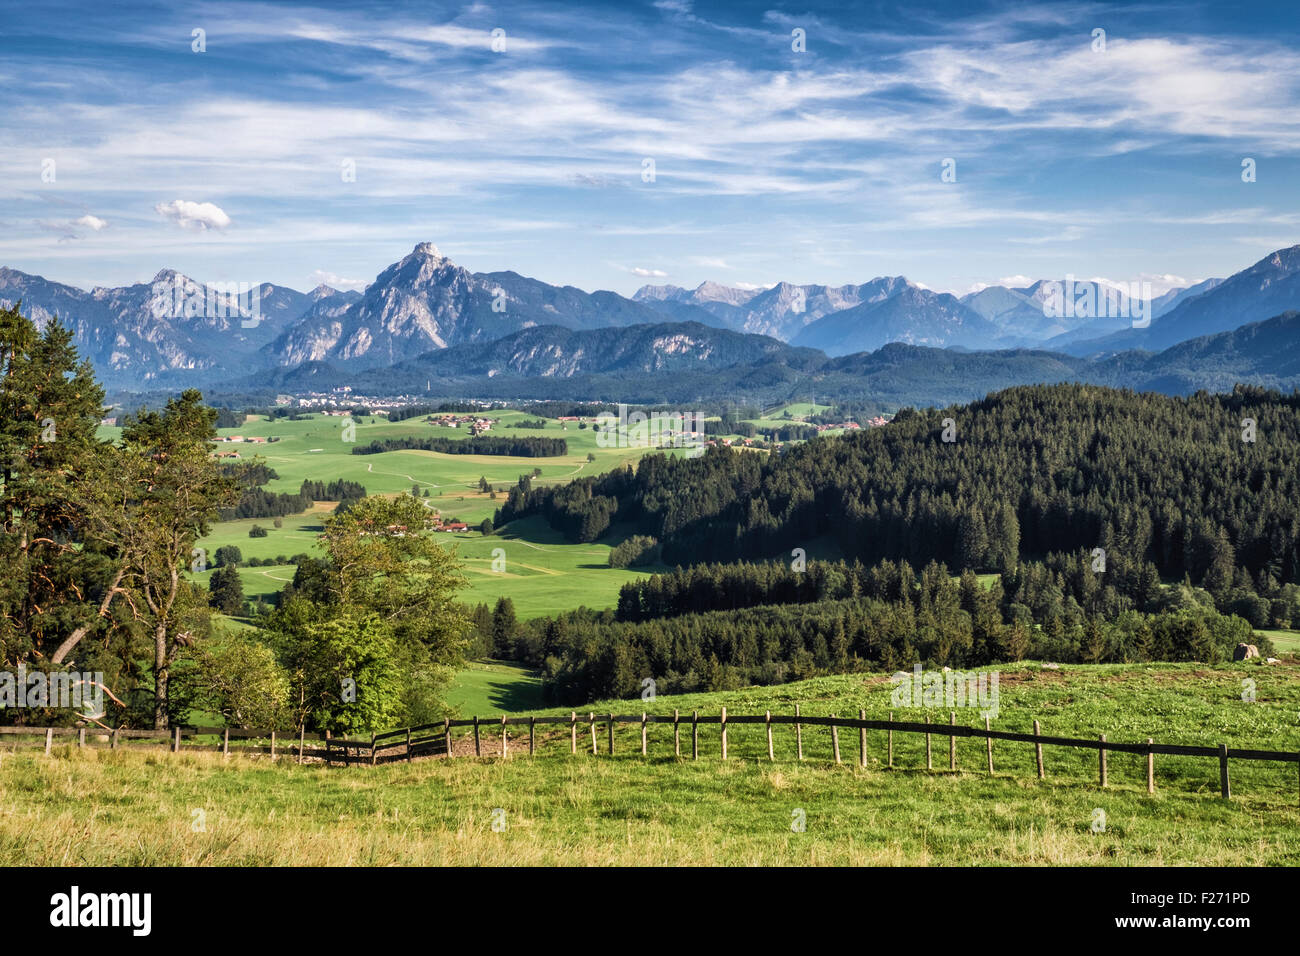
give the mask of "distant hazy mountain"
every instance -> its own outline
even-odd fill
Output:
[[[829,286],[821,285],[798,285],[782,282],[763,290],[742,290],[707,282],[690,291],[672,286],[644,286],[633,298],[678,320],[699,319],[688,310],[701,310],[714,317],[714,323],[738,331],[771,336],[790,342],[805,328],[825,316],[869,302],[879,302],[910,286],[903,277],[881,277],[860,285]]]
[[[1171,290],[1153,300],[1153,318],[1159,318],[1185,302],[1215,288],[1223,282],[1223,278],[1210,278],[1187,287]]]
[[[10,269],[0,269],[0,305],[22,301],[24,310],[41,328],[55,316],[72,331],[80,354],[91,361],[102,380],[111,385],[200,384],[216,370],[246,368],[266,342],[299,316],[296,311],[308,303],[305,294],[268,283],[258,286],[259,310],[255,316],[251,287],[242,297],[213,289],[172,270],[162,269],[150,282],[115,288],[98,287],[89,292]]]
[[[1090,313],[1075,315],[1047,308],[1054,282],[1043,279],[1022,287],[992,286],[959,298],[958,303],[990,323],[983,326],[936,293],[926,292],[900,276],[878,278],[859,285],[832,286],[780,284],[758,291],[733,288],[707,281],[693,290],[670,285],[642,287],[632,298],[677,321],[697,321],[821,348],[835,354],[879,347],[889,341],[983,349],[1014,347],[1055,347],[1084,339],[1093,339],[1131,328],[1132,316],[1096,317]],[[1153,301],[1152,316],[1159,316],[1221,282],[1213,278],[1186,289],[1171,290]],[[1073,279],[1073,291],[1103,302],[1106,284]],[[907,290],[914,291],[878,313],[875,307]],[[824,322],[827,317],[840,315],[836,321]]]
[[[696,321],[735,330],[743,330],[745,323],[745,304],[761,291],[734,288],[707,281],[692,290],[670,285],[655,286],[651,285],[644,286],[633,295],[633,300],[659,311],[663,314],[679,321]]]
[[[281,326],[300,317],[313,302],[309,295],[289,288],[268,283],[264,283],[258,287],[260,310],[263,317],[273,323]]]
[[[1262,322],[1250,323],[1235,329],[1186,341],[1154,354],[1136,351],[1124,352],[1090,365],[1091,375],[1105,384],[1124,385],[1171,394],[1189,394],[1197,390],[1228,391],[1238,382],[1287,391],[1300,387],[1300,312],[1290,311]]]
[[[768,337],[738,333],[693,323],[668,323],[619,329],[578,331],[555,327],[530,328],[490,343],[471,343],[431,352],[389,368],[348,373],[321,361],[263,372],[237,383],[241,395],[301,389],[326,390],[347,383],[362,393],[476,397],[505,399],[536,398],[638,402],[746,401],[777,402],[815,394],[831,400],[872,400],[885,407],[963,402],[1012,385],[1074,381],[1185,395],[1201,388],[1226,392],[1239,382],[1288,391],[1300,386],[1300,312],[1290,312],[1260,323],[1179,344],[1158,354],[1136,351],[1096,360],[1036,349],[969,351],[892,343],[876,350],[831,358],[816,350],[790,346]]]
[[[1039,350],[1008,350],[968,353],[891,344],[875,352],[831,359],[818,374],[818,393],[830,396],[866,394],[883,403],[924,405],[966,401],[1012,385],[1070,381],[1187,395],[1197,390],[1230,391],[1238,382],[1288,391],[1300,386],[1300,312],[1293,311],[1256,324],[1178,344],[1160,353],[1128,352],[1099,361]]]
[[[363,293],[321,286],[306,294],[267,282],[258,287],[260,310],[166,268],[147,283],[88,291],[0,267],[0,304],[19,300],[40,325],[56,315],[73,330],[77,346],[111,387],[151,389],[226,383],[251,372],[288,387],[298,366],[303,381],[339,380],[363,370],[402,366],[412,382],[444,376],[465,383],[503,375],[511,380],[610,377],[601,387],[616,388],[618,374],[659,383],[661,375],[682,375],[681,389],[760,388],[775,390],[814,371],[807,348],[835,357],[876,352],[892,342],[940,350],[999,350],[1007,375],[1051,375],[1074,367],[1069,356],[1056,354],[1053,367],[1041,356],[1054,353],[1103,358],[1136,349],[1117,364],[1140,381],[1219,381],[1227,374],[1285,377],[1258,355],[1260,334],[1238,346],[1153,358],[1149,356],[1187,340],[1229,331],[1300,307],[1300,246],[1280,250],[1227,280],[1210,279],[1155,299],[1150,328],[1132,328],[1132,316],[1057,315],[1045,306],[1054,284],[1043,280],[1021,288],[993,287],[959,298],[921,288],[896,275],[844,286],[778,284],[758,291],[706,282],[691,290],[673,286],[645,286],[631,300],[614,293],[555,286],[511,272],[469,273],[425,242],[384,270]],[[979,366],[1000,381],[995,367],[936,351],[926,359],[956,375]],[[1102,301],[1101,286],[1076,281],[1075,288]],[[842,382],[846,370],[829,366],[819,372]],[[425,353],[473,345],[439,360]],[[913,365],[915,381],[938,381]],[[184,303],[196,299],[209,307],[189,312]],[[565,333],[601,332],[582,339]],[[1222,362],[1222,376],[1207,365]],[[799,348],[781,352],[782,341]],[[712,385],[699,377],[720,375]],[[1103,374],[1099,362],[1087,374]]]
[[[833,356],[875,350],[891,342],[937,347],[988,348],[999,336],[998,327],[948,293],[936,293],[906,284],[893,294],[833,313],[810,324],[792,339],[793,344],[820,349]]]
[[[312,319],[329,318],[339,315],[348,308],[362,299],[362,293],[353,290],[343,291],[321,284],[306,295],[307,305],[297,316],[297,321],[302,322]]]
[[[1040,280],[1024,287],[993,286],[961,297],[960,301],[996,326],[1001,338],[1023,344],[1044,342],[1062,334],[1070,334],[1072,329],[1089,321],[1087,317],[1053,315],[1047,306],[1052,280]],[[1076,287],[1089,287],[1095,293],[1099,285],[1089,282],[1075,282]]]
[[[1042,342],[1043,349],[1064,350],[1073,343],[1082,343],[1127,331],[1133,327],[1133,316],[1105,316],[1091,319]],[[1172,289],[1152,300],[1150,318],[1154,320],[1171,311],[1182,303],[1215,287],[1224,280],[1217,278],[1211,278],[1185,288]],[[1095,349],[1090,346],[1084,346],[1082,355]]]
[[[1148,328],[1129,328],[1104,337],[1070,343],[1065,347],[1074,354],[1110,353],[1134,349],[1158,351],[1191,339],[1234,329],[1248,323],[1260,321],[1300,306],[1300,244],[1273,253],[1248,268],[1217,283],[1207,290],[1184,298],[1153,321]]]
[[[769,337],[739,333],[698,323],[666,323],[580,331],[552,325],[531,327],[490,342],[461,344],[435,350],[386,368],[345,371],[327,362],[311,361],[295,367],[261,371],[234,384],[233,390],[243,395],[269,391],[324,390],[347,384],[363,394],[468,395],[487,397],[591,398],[631,402],[681,401],[728,393],[747,394],[788,384],[817,371],[827,360],[821,352],[793,347]]]
[[[864,284],[839,286],[779,284],[757,292],[704,283],[692,291],[674,286],[644,286],[633,298],[679,321],[701,321],[741,331],[763,334],[837,354],[877,348],[890,341],[946,347],[953,346],[976,349],[1035,347],[1049,341],[1069,342],[1081,337],[1094,338],[1130,327],[1130,318],[1097,319],[1090,315],[1053,314],[1046,305],[1053,283],[1044,279],[1023,287],[992,286],[959,298],[922,289],[901,276],[876,278]],[[1155,302],[1157,309],[1193,294],[1192,290],[1174,290]],[[1074,289],[1097,296],[1106,287],[1098,283],[1075,281]],[[1203,292],[1212,283],[1203,283],[1194,290]]]
[[[556,326],[532,327],[488,343],[464,344],[425,354],[386,370],[380,376],[472,377],[567,378],[587,374],[672,374],[694,371],[715,371],[739,365],[778,360],[794,366],[820,366],[826,356],[812,350],[797,349],[770,337],[739,333],[695,323],[662,323],[621,328],[574,330]]]

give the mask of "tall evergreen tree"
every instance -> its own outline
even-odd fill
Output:
[[[512,659],[514,655],[514,647],[518,626],[515,609],[512,600],[506,596],[498,599],[492,614],[492,654],[499,659]]]

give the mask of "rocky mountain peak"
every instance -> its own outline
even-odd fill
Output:
[[[431,242],[421,242],[415,246],[411,255],[425,257],[440,261],[445,259],[436,245]]]

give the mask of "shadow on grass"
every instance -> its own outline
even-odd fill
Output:
[[[494,708],[506,713],[517,713],[539,710],[545,706],[538,672],[512,667],[511,672],[497,673],[487,668],[505,666],[498,662],[489,660],[477,662],[485,668],[480,671],[478,681],[486,695],[488,703]],[[521,680],[521,676],[529,679]]]
[[[517,681],[513,682],[492,680],[488,684],[489,699],[493,706],[507,712],[517,712],[541,709],[543,704],[540,684],[521,684]]]

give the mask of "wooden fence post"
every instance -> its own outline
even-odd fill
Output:
[[[1038,779],[1044,779],[1045,775],[1043,762],[1042,745],[1036,742],[1035,744],[1037,775]],[[1039,736],[1040,732],[1039,720],[1033,720],[1033,732],[1035,737]]]
[[[273,761],[276,756],[276,732],[272,729],[270,736],[270,756]]]
[[[479,719],[476,714],[473,718],[473,727],[475,751],[476,758],[477,757],[481,756],[480,736],[479,727]]]
[[[949,736],[950,742],[949,750],[950,762],[950,771],[955,772],[957,768],[956,759],[956,755],[955,712],[950,712],[950,732]]]
[[[614,737],[615,725],[614,716],[611,712],[608,716],[608,752],[611,757],[614,755],[614,747],[615,735]]]
[[[797,746],[797,752],[798,760],[802,761],[804,759],[802,743],[802,734],[801,723],[797,718],[801,717],[800,709],[800,705],[796,703],[795,708],[796,723],[795,723]]]
[[[501,732],[502,740],[502,755],[503,759],[508,759],[508,745],[507,722],[507,715],[502,715],[502,728]]]
[[[228,756],[229,752],[229,729],[228,727],[223,730],[223,748],[222,750],[223,756]]]
[[[993,738],[990,736],[986,736],[987,762],[988,772],[991,776],[994,772],[993,755]],[[990,717],[985,715],[986,733],[991,733],[991,722]]]
[[[1219,752],[1221,787],[1222,797],[1229,800],[1231,796],[1229,777],[1228,762],[1228,747],[1226,743],[1220,744]]]
[[[85,744],[85,728],[81,727],[78,731],[78,748],[84,748]]]
[[[571,713],[571,754],[576,756],[576,711]]]
[[[647,714],[643,711],[641,722],[641,756],[647,756]]]
[[[860,747],[860,767],[865,768],[867,763],[866,756],[866,729],[863,725],[860,729],[860,737],[859,741]],[[865,709],[860,708],[860,720],[865,721]]]
[[[720,721],[721,731],[721,759],[726,760],[728,756],[727,737],[726,709],[725,706],[721,708],[721,717]]]
[[[529,756],[532,757],[535,753],[535,716],[531,715],[529,717]]]
[[[770,761],[774,761],[774,753],[771,714],[770,709],[766,713],[766,729],[768,753]]]
[[[451,736],[450,717],[444,718],[444,743],[446,754],[449,759],[454,756]]]
[[[52,746],[53,732],[53,728],[46,728],[45,751],[45,755],[50,755]]]
[[[173,727],[172,752],[178,752],[180,745],[180,726]]]
[[[681,754],[680,744],[679,727],[680,715],[678,709],[674,709],[674,738],[675,756],[680,758]]]
[[[304,763],[305,741],[305,725],[300,725],[300,734],[298,760],[299,765]]]
[[[1147,758],[1147,792],[1152,795],[1155,791],[1154,762],[1154,751],[1150,748],[1153,743],[1153,738],[1147,738],[1148,747]]]
[[[591,751],[594,756],[598,753],[597,746],[597,736],[594,712],[589,712],[589,721],[591,741]]]
[[[377,734],[372,734],[371,747],[371,765],[373,766],[377,764],[377,747],[376,749]]]
[[[692,760],[698,759],[698,709],[692,714]]]
[[[412,734],[409,726],[406,730],[406,758],[409,763],[412,759],[411,748]]]
[[[1099,739],[1103,746],[1099,747],[1099,770],[1100,786],[1104,788],[1107,786],[1107,766],[1106,749],[1104,746],[1106,739],[1106,734],[1100,734]]]
[[[928,713],[925,718],[927,728],[925,732],[926,764],[927,771],[932,770],[932,759],[931,734],[929,729],[930,719]]]
[[[888,766],[891,770],[893,766],[893,730],[891,726],[887,732]],[[889,721],[892,725],[893,719],[893,711],[889,711]]]
[[[117,749],[118,743],[118,728],[114,728],[112,732],[111,738],[110,749]]]
[[[831,727],[833,747],[834,759],[837,765],[841,763],[841,755],[840,750],[837,724],[832,722]],[[830,716],[833,722],[836,718],[836,715],[832,713]]]

